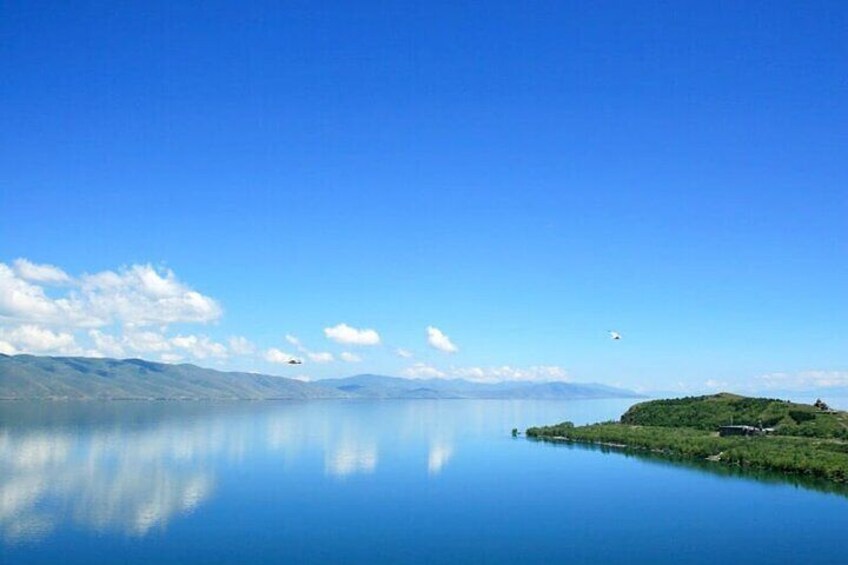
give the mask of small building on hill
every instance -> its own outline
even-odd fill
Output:
[[[727,425],[719,427],[719,434],[721,437],[730,436],[754,436],[768,434],[774,430],[771,428],[764,428],[746,425]]]

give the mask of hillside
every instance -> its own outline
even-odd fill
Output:
[[[41,357],[28,355],[0,356],[0,399],[9,400],[44,399],[63,400],[121,399],[146,400],[164,399],[171,400],[224,400],[243,399],[247,400],[336,398],[347,397],[341,391],[291,379],[249,373],[223,372],[187,364],[173,365],[133,359],[124,360],[66,357]]]
[[[621,418],[621,423],[633,425],[694,428],[704,430],[716,430],[719,426],[731,424],[769,427],[775,429],[775,434],[814,437],[848,438],[848,413],[822,410],[815,406],[768,398],[753,398],[724,393],[714,395],[650,401],[637,404],[630,408]]]
[[[749,398],[724,393],[718,395],[649,401],[634,406],[622,416],[620,422],[608,422],[576,427],[570,422],[526,429],[527,437],[549,441],[594,444],[657,455],[698,459],[720,464],[762,469],[821,478],[840,483],[848,482],[848,413],[826,410],[820,407],[764,398]],[[751,436],[719,436],[718,428],[731,423],[738,425],[773,427],[772,433],[759,432]]]

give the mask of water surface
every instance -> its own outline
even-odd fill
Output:
[[[716,562],[783,563],[807,562],[813,554],[817,563],[844,563],[848,548],[843,539],[848,523],[848,498],[844,493],[767,474],[743,474],[716,467],[511,438],[510,429],[570,420],[579,424],[618,417],[633,401],[435,401],[362,401],[194,403],[6,403],[0,406],[0,555],[2,563],[192,563],[343,562],[347,563],[552,562],[712,563]]]

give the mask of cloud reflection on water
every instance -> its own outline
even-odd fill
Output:
[[[170,523],[199,509],[231,481],[253,477],[259,490],[298,476],[336,479],[375,476],[384,457],[419,469],[432,479],[441,474],[456,457],[457,434],[498,436],[515,423],[516,407],[508,403],[414,401],[377,403],[235,403],[224,405],[197,403],[61,403],[34,405],[6,404],[0,414],[0,542],[35,541],[65,527],[99,533],[142,537],[167,528]]]

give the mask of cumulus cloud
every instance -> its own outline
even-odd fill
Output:
[[[13,328],[0,328],[0,352],[7,354],[13,354],[26,352],[31,353],[53,353],[69,355],[78,355],[84,352],[79,348],[73,335],[66,332],[55,332],[48,329],[31,324],[26,324]]]
[[[214,321],[221,316],[222,310],[215,300],[196,291],[179,281],[170,269],[158,270],[150,265],[135,265],[117,272],[107,271],[93,275],[85,275],[79,279],[83,307],[95,317],[107,323],[112,322],[135,326],[158,325],[177,323],[204,323]]]
[[[156,268],[150,265],[134,265],[116,270],[71,277],[59,267],[34,263],[21,257],[10,264],[0,263],[0,351],[7,353],[49,353],[53,354],[120,357],[152,354],[156,358],[172,360],[186,356],[199,359],[228,357],[228,347],[202,335],[167,336],[168,325],[176,323],[208,323],[220,318],[221,308],[215,300],[198,292],[179,280],[171,270]],[[233,338],[230,342],[232,350],[244,355],[252,346],[245,338]]]
[[[358,329],[350,326],[344,323],[337,324],[339,325],[323,329],[326,337],[338,343],[349,345],[360,345],[367,346],[378,345],[380,342],[380,336],[374,329]]]
[[[99,330],[89,330],[88,335],[92,342],[97,356],[116,357],[121,357],[150,354],[156,354],[159,359],[168,362],[182,361],[186,355],[199,360],[211,358],[223,359],[228,357],[229,351],[225,345],[214,341],[207,336],[201,335],[178,335],[174,337],[169,337],[159,331],[145,330],[129,330],[118,336],[106,333]]]
[[[113,357],[123,357],[125,354],[125,347],[121,340],[113,335],[105,333],[99,330],[90,330],[88,334],[100,356]]]
[[[189,335],[185,336],[180,335],[171,339],[170,342],[176,348],[184,350],[197,359],[216,358],[227,358],[227,350],[224,345],[213,341],[206,336]]]
[[[458,351],[458,348],[451,342],[450,338],[437,328],[429,325],[426,330],[428,335],[428,340],[429,345],[437,349],[446,353],[454,353]]]
[[[410,358],[414,355],[409,350],[402,348],[397,348],[395,351],[396,355],[402,358]]]
[[[363,361],[360,356],[350,352],[342,352],[339,357],[344,361],[350,363],[355,363]]]
[[[70,281],[70,277],[61,269],[52,265],[46,264],[35,264],[21,257],[13,262],[14,270],[18,277],[28,281],[39,283],[66,283]]]
[[[45,323],[71,325],[97,325],[98,320],[84,315],[79,300],[75,297],[55,299],[48,297],[43,287],[31,283],[16,274],[14,270],[4,263],[0,263],[0,320],[27,323]]]
[[[218,319],[222,312],[216,301],[192,289],[178,280],[170,269],[157,269],[150,265],[135,265],[115,271],[106,271],[71,279],[60,269],[47,265],[37,265],[20,258],[14,264],[14,269],[0,262],[0,319],[14,322],[37,323],[73,328],[95,328],[115,324],[136,327],[177,323],[206,323]],[[39,283],[68,282],[64,295],[55,298],[48,295]]]
[[[294,356],[281,350],[277,348],[272,348],[267,349],[264,355],[266,361],[273,363],[283,364],[287,364],[291,360],[296,358]]]
[[[441,378],[447,376],[444,372],[432,366],[422,363],[416,363],[403,371],[403,375],[410,378]]]

